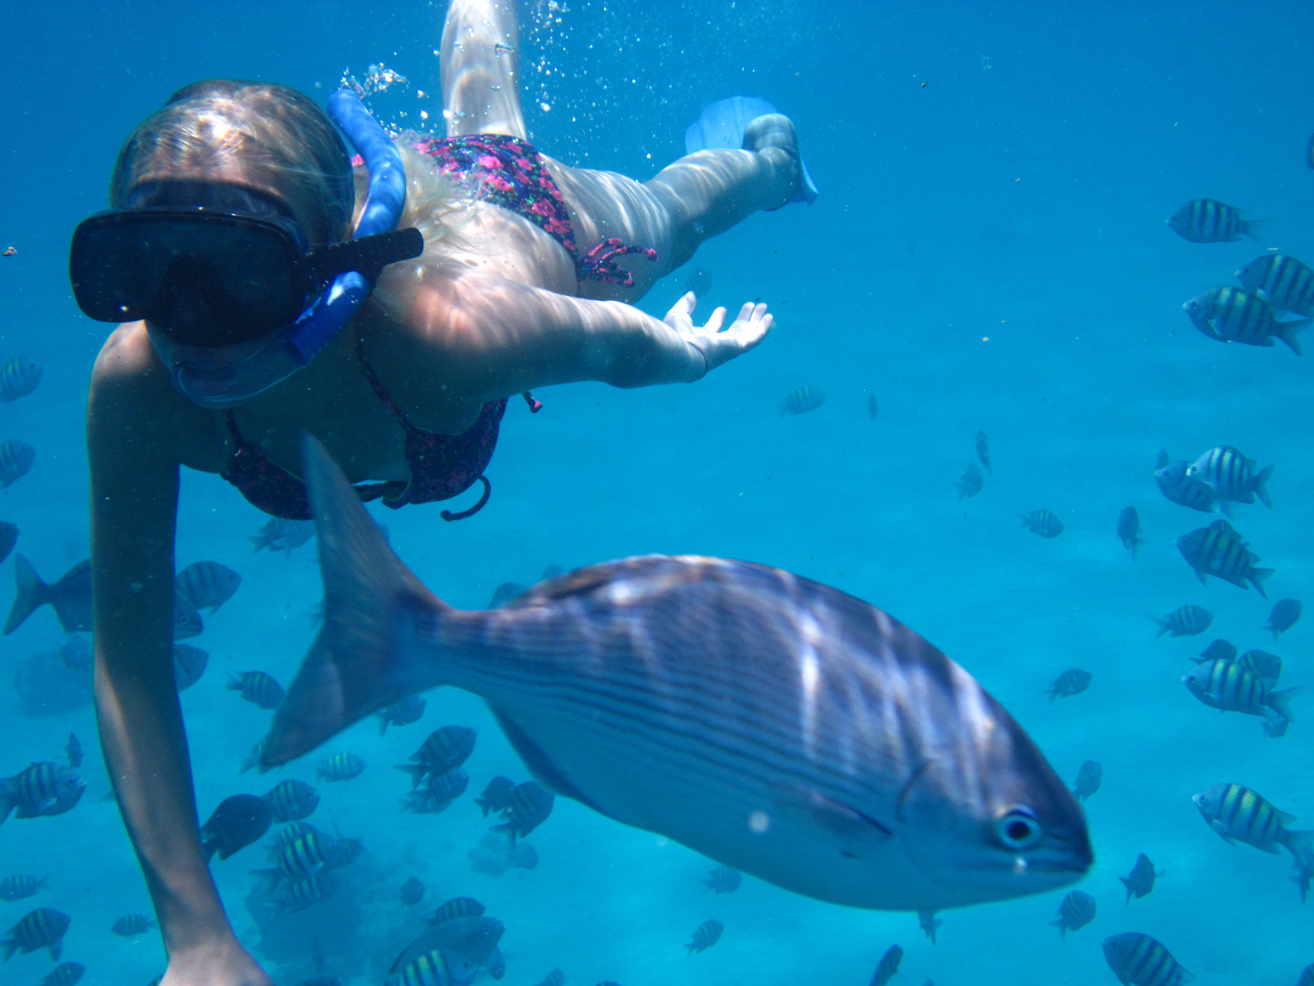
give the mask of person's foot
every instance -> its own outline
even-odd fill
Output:
[[[781,114],[773,113],[756,117],[745,127],[742,148],[754,152],[774,147],[784,150],[793,158],[798,172],[796,185],[788,202],[801,201],[811,204],[818,196],[818,192],[804,168],[799,151],[797,134],[791,119]]]

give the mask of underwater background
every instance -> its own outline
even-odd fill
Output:
[[[1314,829],[1314,688],[1296,696],[1288,735],[1269,739],[1255,717],[1207,709],[1180,682],[1214,636],[1281,654],[1284,686],[1314,685],[1314,631],[1305,620],[1276,642],[1261,629],[1275,599],[1310,599],[1314,545],[1313,365],[1286,349],[1219,344],[1195,330],[1180,306],[1271,247],[1314,263],[1314,178],[1305,148],[1314,124],[1314,7],[1300,3],[831,3],[820,0],[534,0],[520,4],[523,96],[532,142],[562,162],[647,177],[684,152],[683,132],[708,102],[738,94],[766,97],[795,120],[820,200],[750,217],[656,287],[641,306],[660,318],[699,268],[700,317],[760,296],[777,318],[764,345],[694,385],[623,391],[592,384],[543,389],[538,416],[512,401],[491,468],[492,502],[475,519],[445,525],[436,507],[373,511],[403,560],[447,603],[482,608],[501,582],[533,583],[544,570],[651,552],[717,555],[774,565],[840,588],[887,610],[966,667],[1020,722],[1067,781],[1086,759],[1103,764],[1103,787],[1085,803],[1097,862],[1079,888],[1098,900],[1095,922],[1062,938],[1051,925],[1065,891],[945,913],[934,945],[911,914],[864,912],[807,900],[748,877],[734,894],[707,892],[708,859],[562,798],[532,838],[537,868],[477,873],[467,855],[490,825],[472,799],[494,775],[529,777],[480,700],[449,688],[429,693],[424,718],[381,735],[370,718],[278,774],[238,773],[269,716],[227,689],[227,674],[259,669],[289,683],[310,641],[320,588],[313,547],[253,554],[250,538],[267,520],[217,477],[183,471],[177,562],[218,561],[242,574],[243,586],[192,642],[211,655],[206,675],[182,695],[202,820],[226,797],[314,776],[321,756],[349,750],[368,764],[360,778],[320,787],[314,824],[364,841],[336,896],[263,935],[243,903],[265,855],[258,845],[212,867],[237,932],[282,986],[319,974],[376,984],[430,909],[453,896],[474,896],[505,924],[506,984],[530,986],[558,967],[569,984],[864,984],[890,944],[904,948],[901,982],[1025,986],[1113,983],[1099,939],[1130,930],[1154,935],[1203,983],[1292,986],[1314,956],[1314,905],[1302,905],[1288,858],[1227,845],[1204,824],[1190,796],[1219,782],[1242,782]],[[83,411],[93,361],[107,331],[78,312],[66,280],[72,227],[106,205],[109,170],[129,130],[184,84],[214,75],[280,81],[323,100],[344,76],[381,62],[410,80],[369,101],[385,123],[422,130],[421,109],[441,123],[437,49],[445,4],[410,1],[7,4],[0,165],[0,294],[0,361],[22,354],[45,368],[36,393],[0,407],[0,434],[35,446],[34,468],[0,495],[0,518],[21,528],[18,548],[50,582],[89,553]],[[70,730],[87,746],[87,794],[73,812],[0,826],[0,872],[48,876],[37,898],[0,903],[0,931],[39,905],[72,915],[62,957],[86,964],[88,983],[147,983],[165,967],[158,937],[112,935],[115,918],[151,907],[98,756],[88,674],[47,675],[35,700],[20,670],[54,653],[63,631],[48,607],[0,642],[0,777],[61,756]],[[1167,501],[1154,483],[1158,450],[1189,460],[1221,444],[1275,467],[1271,507],[1239,506],[1234,524],[1269,568],[1268,600],[1215,578],[1203,587],[1174,546],[1177,537],[1216,519]],[[401,813],[402,764],[431,730],[452,723],[477,729],[468,793],[439,815]],[[1183,202],[1204,196],[1239,206],[1261,242],[1190,243],[1164,225]],[[1190,602],[1215,614],[1204,637],[1156,638],[1156,617]],[[974,459],[977,430],[988,434],[993,470],[980,494],[960,500],[953,484]],[[1121,882],[1141,852],[1164,874],[1151,895],[1125,903]],[[54,965],[44,950],[0,964],[0,983],[37,983]],[[1114,532],[1122,508],[1135,506],[1147,539],[1134,560]],[[1087,692],[1051,703],[1045,688],[1073,666],[1093,673]],[[1053,510],[1066,530],[1045,540],[1019,527],[1019,513]],[[716,947],[687,958],[684,942],[708,918],[726,926]],[[805,384],[827,397],[814,412],[782,415],[781,401]],[[410,875],[427,885],[423,907],[403,907],[398,890]],[[0,570],[0,608],[8,608],[13,557]]]

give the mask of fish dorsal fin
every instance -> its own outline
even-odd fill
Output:
[[[504,608],[511,609],[521,608],[588,594],[597,589],[615,581],[617,571],[622,563],[610,562],[584,567],[544,581],[532,586],[506,604]],[[635,561],[667,561],[667,556],[654,555],[625,561],[624,567],[632,567]]]

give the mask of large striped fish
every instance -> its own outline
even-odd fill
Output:
[[[887,614],[842,592],[778,570],[714,558],[649,556],[592,566],[540,583],[502,609],[465,612],[444,605],[396,558],[341,473],[318,444],[307,440],[305,472],[315,512],[325,593],[325,621],[262,745],[262,767],[273,767],[300,756],[366,715],[421,690],[448,684],[483,697],[540,783],[625,824],[663,834],[719,862],[816,899],[880,910],[935,910],[1050,890],[1076,881],[1093,862],[1085,821],[1077,802],[1021,727],[962,668]]]
[[[1176,543],[1182,556],[1195,571],[1202,584],[1207,584],[1207,576],[1214,575],[1244,589],[1248,588],[1247,582],[1254,585],[1261,595],[1267,598],[1263,581],[1275,573],[1275,569],[1254,567],[1260,557],[1248,550],[1249,546],[1238,532],[1225,520],[1219,520],[1205,528],[1196,529],[1179,537]]]

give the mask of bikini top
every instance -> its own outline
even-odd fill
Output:
[[[374,391],[402,427],[405,434],[404,454],[410,471],[410,482],[396,481],[360,484],[354,487],[363,502],[381,498],[384,506],[395,510],[407,504],[432,502],[456,497],[478,481],[484,485],[482,496],[473,508],[457,513],[445,510],[441,514],[444,520],[457,520],[473,515],[486,504],[492,488],[483,473],[492,457],[507,402],[504,398],[484,404],[474,425],[456,437],[422,430],[414,426],[385,390],[357,340],[357,356]],[[224,412],[234,447],[221,476],[236,487],[249,502],[266,513],[292,520],[311,520],[310,504],[304,482],[268,459],[258,445],[242,437],[231,410]],[[532,412],[542,407],[529,393],[524,394]]]

